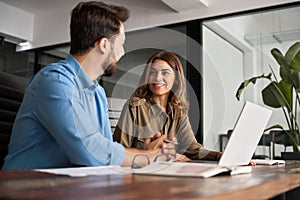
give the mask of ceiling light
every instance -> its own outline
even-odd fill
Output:
[[[22,47],[29,45],[31,43],[28,41],[23,41],[18,44],[18,45]]]
[[[267,34],[255,35],[249,35],[244,37],[244,40],[248,42],[249,44],[253,46],[262,44],[279,43],[285,42],[288,41],[296,41],[300,39],[300,29],[295,29],[297,30],[292,30],[277,32]]]

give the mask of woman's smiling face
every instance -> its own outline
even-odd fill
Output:
[[[174,84],[176,76],[175,72],[171,66],[166,62],[162,60],[158,59],[154,61],[154,62],[151,66],[150,72],[149,75],[149,84],[148,82],[149,87],[152,92],[152,97],[164,96],[169,94]]]

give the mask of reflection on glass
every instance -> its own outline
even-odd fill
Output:
[[[241,82],[251,77],[270,73],[273,67],[275,75],[279,77],[278,65],[270,53],[271,49],[277,48],[282,52],[286,52],[289,46],[300,40],[300,24],[298,20],[300,17],[300,7],[298,7],[279,9],[269,11],[253,13],[238,16],[234,16],[206,21],[203,24],[203,79],[204,91],[203,93],[204,103],[203,107],[204,111],[204,143],[207,148],[217,147],[216,140],[219,134],[225,133],[234,127],[234,123],[242,107],[244,101],[248,100],[263,105],[260,91],[265,87],[268,82],[262,82],[245,92],[240,102],[235,97],[235,93]],[[269,123],[274,125],[274,122],[284,122],[284,117],[279,111],[275,110]],[[268,150],[262,149],[258,149],[258,154],[262,153],[268,156]]]

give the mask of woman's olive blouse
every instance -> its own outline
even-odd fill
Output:
[[[143,149],[145,139],[150,136],[158,132],[166,135],[170,139],[174,137],[177,138],[178,143],[177,152],[185,155],[189,158],[195,160],[201,159],[210,160],[216,160],[216,156],[218,152],[208,150],[198,143],[195,137],[190,124],[189,119],[187,114],[183,114],[180,109],[177,109],[172,103],[168,103],[167,108],[167,113],[162,110],[152,99],[148,99],[136,97],[131,97],[125,104],[113,135],[113,139],[121,144],[125,147]]]

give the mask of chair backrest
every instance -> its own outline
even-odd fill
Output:
[[[5,72],[0,72],[0,168],[1,170],[4,160],[4,159],[7,154],[7,149],[9,142],[12,129],[15,118],[23,98],[25,89],[28,79],[10,74]]]
[[[118,122],[119,118],[121,114],[122,109],[127,100],[126,99],[114,98],[108,97],[107,100],[108,100],[108,104],[109,118],[111,126],[112,132],[113,134]]]

